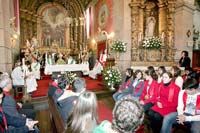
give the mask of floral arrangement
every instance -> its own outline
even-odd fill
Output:
[[[72,85],[72,84],[77,77],[76,73],[68,72],[66,72],[64,73],[67,78],[68,78],[71,85]]]
[[[109,68],[111,69],[106,69],[108,70],[104,71],[103,75],[104,77],[104,81],[105,81],[107,86],[110,87],[112,87],[118,83],[122,82],[120,81],[122,80],[120,71],[117,69]]]
[[[153,38],[145,38],[142,42],[142,48],[151,49],[160,49],[162,46],[162,40],[160,38],[156,37],[151,37]]]
[[[111,49],[114,51],[121,52],[126,52],[127,46],[126,45],[128,44],[122,41],[117,40],[113,42],[112,45]]]

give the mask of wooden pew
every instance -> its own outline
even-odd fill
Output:
[[[65,125],[63,120],[60,114],[54,101],[52,97],[50,96],[48,96],[49,110],[50,114],[50,118],[52,126],[53,133],[63,133],[67,132],[65,130]]]

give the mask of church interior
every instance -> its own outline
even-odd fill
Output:
[[[0,132],[9,131],[24,133],[31,132],[36,133],[40,132],[45,133],[82,132],[86,133],[90,132],[103,133],[108,132],[121,133],[126,132],[147,133],[162,132],[185,133],[192,132],[195,126],[192,122],[200,124],[200,43],[200,0],[0,0],[0,51],[3,55],[0,59],[0,115]],[[164,129],[165,118],[178,112],[172,125],[170,130]],[[124,107],[120,107],[120,103],[128,99],[133,99],[136,105],[129,107],[130,103],[124,103]],[[194,94],[190,101],[186,99],[186,103],[178,97]],[[13,101],[19,110],[11,110],[8,103]],[[23,104],[32,104],[31,109],[27,108],[22,111]],[[186,104],[181,116],[179,106]],[[106,119],[110,126],[102,127]],[[78,106],[85,95],[85,101],[82,101],[82,109]],[[135,120],[138,116],[137,109],[142,112],[137,120]],[[196,131],[200,133],[200,128],[195,127]],[[190,115],[195,118],[188,121]],[[120,113],[125,116],[117,118]],[[135,114],[130,108],[135,108]],[[123,110],[129,115],[131,113],[127,118]],[[90,121],[88,115],[93,115]],[[128,121],[131,115],[134,119]],[[122,111],[117,112],[118,106]],[[9,119],[16,119],[16,123]],[[129,123],[134,121],[136,121],[133,125]],[[158,126],[157,130],[155,127],[156,123]],[[25,118],[20,118],[22,114]],[[66,121],[65,117],[70,117]],[[4,116],[7,121],[5,124]]]

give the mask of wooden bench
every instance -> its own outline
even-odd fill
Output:
[[[52,97],[50,96],[48,96],[49,109],[50,115],[51,124],[52,130],[53,133],[64,133],[66,132],[65,128],[65,124],[60,114],[54,101]]]

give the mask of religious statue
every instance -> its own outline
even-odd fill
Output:
[[[146,25],[145,36],[146,38],[151,37],[155,36],[154,35],[154,33],[156,21],[155,16],[154,18],[153,13],[152,11],[149,17],[147,17],[146,21]]]

